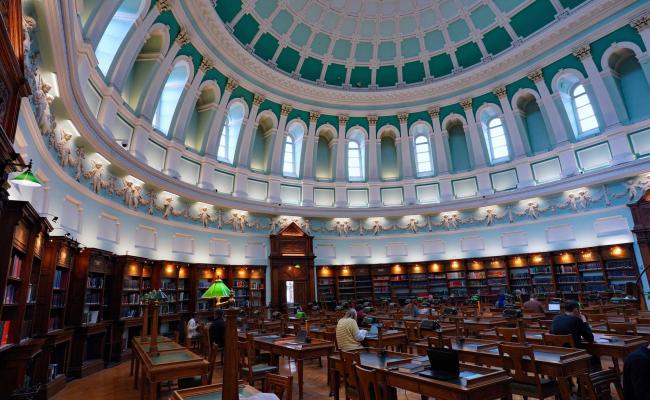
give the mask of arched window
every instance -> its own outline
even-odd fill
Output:
[[[490,153],[491,159],[493,162],[502,160],[509,157],[509,152],[502,119],[498,117],[494,117],[488,121],[487,125],[488,129],[488,133],[487,137],[488,141],[488,148]]]
[[[348,175],[350,180],[363,180],[363,172],[361,161],[361,150],[359,142],[355,140],[351,140],[348,144]]]
[[[577,118],[580,134],[588,133],[599,128],[598,122],[596,117],[588,95],[583,85],[578,83],[573,89],[571,95],[574,111]]]
[[[127,34],[142,11],[143,0],[124,0],[116,11],[103,34],[95,50],[95,54],[98,61],[98,67],[102,72],[106,76],[119,49]]]
[[[431,152],[428,139],[425,135],[421,135],[416,138],[415,143],[415,148],[416,166],[418,175],[427,174],[433,172],[432,162],[431,157]]]
[[[233,163],[236,149],[245,111],[243,106],[240,102],[232,104],[228,112],[227,118],[224,124],[220,138],[217,156],[217,160],[231,164]]]
[[[305,131],[304,126],[300,123],[297,122],[289,124],[285,141],[283,159],[283,175],[289,177],[298,177],[299,175],[301,161],[302,143]]]
[[[167,135],[177,107],[186,83],[189,77],[189,67],[186,62],[182,61],[177,63],[171,72],[162,90],[154,116],[153,121],[153,127]]]

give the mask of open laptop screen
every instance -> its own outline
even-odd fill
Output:
[[[561,304],[557,303],[549,303],[548,306],[548,311],[560,311],[561,307]]]

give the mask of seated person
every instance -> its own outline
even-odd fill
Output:
[[[567,301],[564,305],[564,314],[561,314],[554,317],[551,328],[551,334],[561,335],[565,335],[569,334],[573,336],[574,341],[577,347],[583,347],[583,340],[589,343],[594,342],[594,337],[590,327],[587,323],[585,317],[580,312],[580,308],[578,303],[574,301]]]
[[[505,294],[501,293],[500,295],[499,293],[497,300],[495,304],[495,308],[500,309],[501,309],[505,308],[506,300]]]
[[[223,317],[223,309],[217,309],[215,313],[216,317],[209,327],[209,335],[211,343],[216,343],[220,348],[224,348],[226,326],[225,321]]]
[[[358,326],[359,325],[361,325],[365,317],[365,314],[362,306],[357,306],[356,308],[357,314],[357,318],[356,318]]]
[[[541,302],[540,303],[535,295],[531,295],[529,300],[524,303],[523,306],[523,311],[525,311],[533,313],[544,313],[545,311],[543,306]]]
[[[641,347],[628,355],[625,359],[624,364],[623,379],[624,400],[650,400],[650,381],[648,373],[650,370],[650,345],[645,347]]]
[[[336,340],[340,350],[347,351],[364,348],[363,347],[360,342],[364,339],[367,332],[358,328],[357,319],[357,313],[355,309],[349,308],[343,318],[338,321],[336,328]]]
[[[188,336],[189,340],[190,339],[200,336],[199,335],[198,327],[199,327],[194,314],[192,314],[187,324]]]

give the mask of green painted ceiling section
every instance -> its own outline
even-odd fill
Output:
[[[401,84],[419,84],[430,78],[439,78],[449,75],[457,68],[469,68],[480,63],[488,56],[494,56],[510,48],[515,39],[527,38],[555,21],[558,13],[577,7],[591,0],[561,0],[554,3],[549,0],[286,0],[248,0],[245,7],[243,0],[215,0],[215,10],[219,17],[229,28],[235,38],[244,46],[248,45],[259,59],[284,72],[302,80],[333,86],[360,89],[394,87]]]

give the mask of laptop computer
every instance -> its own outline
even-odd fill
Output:
[[[457,351],[443,348],[432,348],[427,350],[427,354],[430,362],[430,370],[421,371],[418,374],[422,376],[440,380],[453,380],[459,378],[460,374],[459,359]]]
[[[297,333],[295,338],[295,342],[302,343],[306,343],[307,332],[303,330]]]
[[[379,331],[379,324],[375,323],[373,323],[370,327],[370,328],[367,334],[366,333],[366,337],[374,338],[378,337]]]
[[[549,303],[548,306],[548,311],[553,312],[559,312],[561,309],[561,304],[557,303]]]

